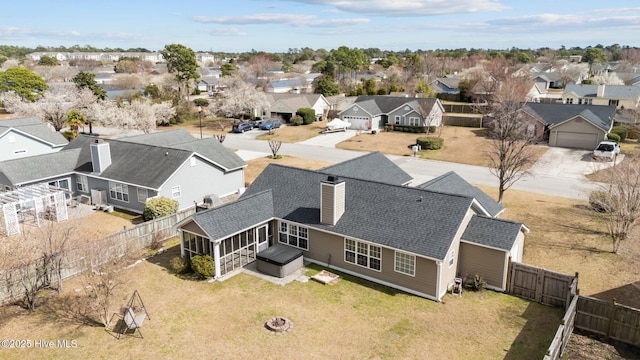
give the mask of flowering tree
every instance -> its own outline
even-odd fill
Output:
[[[175,114],[176,110],[170,101],[155,103],[148,99],[139,99],[131,102],[119,104],[111,102],[100,102],[92,105],[87,109],[88,117],[93,121],[107,127],[115,127],[125,129],[135,129],[148,133],[158,125],[163,125],[168,124],[170,120]]]
[[[257,90],[253,85],[246,83],[239,78],[223,78],[222,81],[227,86],[227,90],[222,94],[218,108],[221,113],[228,117],[234,117],[239,115],[244,116],[245,113],[254,109],[261,109],[269,106],[269,104],[264,93]]]
[[[42,95],[39,99],[34,102],[30,102],[10,93],[3,95],[5,107],[8,112],[20,115],[33,115],[38,117],[53,125],[56,131],[60,131],[66,124],[68,114],[72,110],[79,110],[84,109],[91,104],[98,101],[90,89],[79,89],[74,86],[69,86],[59,85],[53,86]]]

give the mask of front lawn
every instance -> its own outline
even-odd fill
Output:
[[[489,150],[488,129],[451,126],[444,126],[440,134],[440,129],[430,136],[441,136],[444,140],[444,147],[439,150],[425,150],[419,152],[419,156],[426,159],[445,161],[472,165],[489,166],[489,158],[487,154]],[[422,134],[399,132],[387,132],[383,131],[375,134],[365,133],[342,142],[335,147],[342,149],[364,151],[379,151],[383,153],[404,156],[413,156],[411,146],[416,144],[416,138],[427,135]],[[532,164],[546,151],[547,147],[533,145],[534,155],[532,159]]]

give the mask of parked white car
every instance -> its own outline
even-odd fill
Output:
[[[604,141],[599,143],[595,150],[593,152],[593,158],[597,160],[604,160],[613,161],[620,152],[620,148],[618,144],[614,142],[608,141]]]

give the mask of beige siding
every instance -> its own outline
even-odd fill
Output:
[[[189,222],[182,226],[181,229],[185,231],[200,235],[200,236],[207,237],[206,233],[193,221],[189,221]]]
[[[467,213],[459,228],[453,241],[442,264],[442,267],[440,279],[440,296],[447,292],[448,286],[454,283],[454,279],[458,276],[459,272],[460,244],[460,239],[468,225],[468,224],[475,212],[471,208]],[[455,251],[454,256],[454,262],[453,266],[449,266],[450,255],[452,251]]]
[[[416,276],[410,276],[394,271],[395,253],[393,249],[382,248],[382,271],[377,271],[366,268],[350,263],[344,262],[344,237],[309,229],[309,250],[303,254],[307,260],[311,259],[323,264],[328,264],[332,267],[338,268],[365,276],[373,279],[392,284],[399,288],[404,288],[436,298],[437,268],[435,261],[428,259],[416,257]]]
[[[553,128],[550,133],[549,144],[552,146],[564,146],[558,137],[558,132],[581,134],[594,134],[593,141],[592,139],[593,144],[590,143],[584,146],[587,148],[595,148],[598,142],[603,141],[606,133],[580,117],[576,117],[567,122]]]
[[[488,286],[494,287],[503,290],[503,283],[506,277],[505,265],[507,254],[506,252],[479,246],[473,244],[462,242],[460,249],[459,270],[462,275],[475,276],[473,275],[478,274],[484,278]]]
[[[345,181],[338,184],[331,184],[321,183],[321,215],[320,222],[324,224],[335,225],[344,212],[345,208]]]

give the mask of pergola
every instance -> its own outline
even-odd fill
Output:
[[[0,204],[2,208],[0,215],[2,219],[1,223],[5,225],[3,231],[6,236],[12,236],[21,233],[20,223],[32,224],[40,227],[44,220],[60,222],[68,219],[66,203],[65,190],[60,188],[45,184],[34,185],[22,187],[12,191],[0,192]]]

